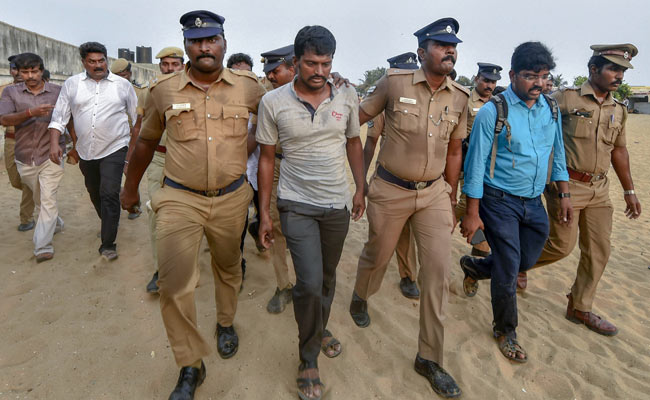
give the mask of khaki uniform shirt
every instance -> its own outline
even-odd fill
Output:
[[[138,96],[138,101],[136,109],[138,115],[144,118],[144,109],[146,101],[147,96],[149,96],[149,87],[145,87],[142,91]],[[166,130],[164,130],[160,139],[159,144],[161,146],[165,146],[166,140]]]
[[[15,128],[12,126],[4,126],[5,132],[5,133],[14,134],[15,132]],[[14,84],[12,83],[7,83],[9,84],[1,85],[0,88],[0,95],[1,97],[2,93],[6,87],[7,87]]]
[[[625,124],[627,117],[627,110],[625,106],[617,102],[609,92],[602,104],[597,101],[591,84],[587,81],[579,88],[568,88],[555,92],[552,96],[558,101],[562,119],[562,125],[567,167],[580,172],[595,174],[604,174],[609,170],[611,162],[611,152],[615,146],[622,147],[626,145],[625,130]]]
[[[265,90],[250,71],[235,71],[225,68],[215,82],[205,91],[191,81],[186,67],[185,71],[163,76],[151,84],[145,105],[145,113],[140,134],[144,139],[157,140],[161,138],[163,131],[167,130],[167,148],[164,175],[183,185],[196,190],[215,190],[225,187],[246,173],[248,124],[250,113],[257,114],[258,105]]]
[[[485,101],[478,95],[477,91],[473,89],[468,100],[468,105],[467,128],[467,135],[469,136],[471,132],[474,120],[478,112],[482,106],[486,104],[487,101]]]
[[[448,143],[450,139],[463,139],[467,134],[467,102],[469,91],[447,77],[436,91],[432,90],[428,84],[422,69],[414,70],[389,69],[386,75],[379,80],[376,89],[360,105],[361,109],[370,116],[375,116],[385,111],[385,130],[386,140],[379,153],[378,161],[384,168],[402,179],[412,181],[426,181],[439,178],[445,169]]]

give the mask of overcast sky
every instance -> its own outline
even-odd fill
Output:
[[[587,1],[575,0],[532,2],[525,1],[471,0],[440,1],[428,0],[391,0],[269,1],[253,0],[231,1],[161,0],[157,1],[119,0],[96,2],[73,0],[36,0],[25,3],[13,2],[13,6],[2,6],[1,21],[76,45],[89,41],[98,41],[106,44],[110,56],[117,57],[117,48],[127,47],[134,51],[137,45],[151,46],[154,56],[161,48],[172,45],[182,47],[182,35],[178,18],[186,12],[197,9],[206,9],[226,17],[224,26],[228,45],[228,54],[243,52],[251,55],[255,64],[254,72],[261,76],[260,53],[292,43],[298,30],[305,25],[323,25],[332,31],[338,42],[333,69],[357,84],[364,71],[380,66],[387,66],[386,58],[405,52],[417,50],[417,41],[412,33],[439,18],[451,16],[461,23],[458,35],[464,42],[458,45],[459,54],[456,66],[457,73],[470,77],[477,71],[476,62],[489,62],[501,65],[507,71],[512,51],[519,43],[530,40],[541,40],[553,51],[557,64],[554,74],[561,74],[571,83],[576,75],[586,75],[586,63],[592,53],[588,46],[597,43],[634,43],[641,53],[631,61],[635,68],[626,72],[625,81],[632,85],[650,85],[650,4],[644,0]],[[509,84],[507,72],[498,84]]]

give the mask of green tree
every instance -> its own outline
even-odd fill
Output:
[[[568,83],[563,77],[562,74],[558,74],[553,76],[553,86],[559,89],[560,88],[565,86],[569,84]]]
[[[581,86],[582,84],[588,80],[587,76],[584,76],[580,75],[574,78],[574,80],[573,85],[577,87]]]
[[[619,87],[616,92],[613,93],[613,96],[617,99],[621,101],[625,100],[628,97],[632,94],[632,91],[630,86],[626,83],[622,83]]]
[[[370,70],[364,72],[364,79],[360,80],[360,84],[356,88],[357,93],[362,96],[366,95],[369,88],[375,85],[378,80],[386,73],[386,68],[382,67],[377,67],[377,68]]]
[[[461,75],[459,75],[456,80],[456,82],[466,87],[472,87],[473,85],[473,81],[469,78],[465,76]]]

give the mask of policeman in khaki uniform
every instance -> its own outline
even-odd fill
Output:
[[[467,131],[467,137],[463,141],[464,150],[469,144],[469,136],[471,132],[474,120],[481,107],[489,101],[496,86],[496,82],[501,79],[500,71],[503,70],[501,66],[494,64],[478,62],[478,71],[474,80],[475,86],[470,95],[468,102]],[[490,252],[490,248],[486,240],[475,244],[472,247],[471,255],[484,257],[488,256]],[[466,196],[462,192],[455,210],[456,219],[459,220],[466,214]],[[460,187],[462,187],[464,182],[462,178],[463,174],[461,172]]]
[[[156,238],[156,222],[155,214],[151,206],[151,199],[155,193],[162,185],[166,149],[165,145],[166,139],[166,130],[162,135],[159,143],[156,147],[153,158],[146,171],[147,184],[149,199],[146,204],[153,255],[154,265],[156,269],[150,281],[146,287],[147,293],[158,293],[158,288],[157,282],[158,278],[158,268]],[[155,57],[160,60],[159,66],[161,73],[165,75],[177,72],[182,71],[184,66],[184,54],[183,50],[177,47],[170,46],[162,49]],[[138,108],[137,106],[138,119],[135,130],[139,132],[144,114],[144,105],[150,89],[147,86],[138,98]],[[157,83],[157,77],[152,81]]]
[[[20,218],[20,223],[17,229],[22,232],[31,230],[35,227],[34,216],[34,210],[35,206],[34,199],[34,194],[30,188],[22,183],[15,162],[15,130],[13,126],[5,126],[4,158],[7,174],[10,180],[11,186],[22,191],[19,214]],[[4,85],[0,85],[0,96],[6,87],[22,81],[18,74],[18,70],[14,61],[17,56],[13,55],[8,58],[10,66],[10,72],[13,78],[13,82]],[[41,197],[37,192],[37,198]]]
[[[271,197],[270,214],[273,225],[273,234],[274,240],[271,245],[272,262],[276,278],[277,287],[273,296],[267,304],[267,311],[274,314],[281,313],[292,300],[292,290],[293,286],[289,279],[286,251],[287,247],[286,240],[282,232],[279,212],[277,206],[277,190],[280,174],[280,168],[283,157],[279,141],[276,145],[276,159]],[[263,71],[266,76],[266,83],[272,85],[272,89],[278,88],[292,81],[295,75],[295,69],[293,65],[294,51],[294,45],[293,44],[262,53]]]
[[[181,18],[185,47],[189,62],[184,71],[163,76],[151,85],[146,102],[142,128],[133,153],[122,195],[122,206],[129,210],[138,202],[137,187],[147,165],[150,161],[165,129],[167,133],[163,186],[153,196],[152,207],[156,214],[160,304],[163,320],[176,362],[181,369],[179,379],[169,399],[192,399],[196,388],[203,382],[206,373],[202,358],[210,353],[212,345],[203,338],[198,329],[194,293],[199,278],[198,253],[203,234],[207,237],[212,259],[217,310],[217,349],[222,358],[232,357],[238,349],[238,338],[233,326],[239,289],[242,281],[240,240],[252,194],[251,186],[244,183],[249,143],[248,124],[250,113],[256,114],[259,102],[265,91],[253,73],[224,68],[223,60],[227,45],[223,33],[224,18],[211,12],[199,10],[184,14]]]
[[[399,237],[395,251],[400,277],[400,291],[405,297],[415,299],[419,298],[419,290],[415,281],[416,280],[417,262],[415,251],[415,240],[411,232],[408,222],[404,227]],[[364,160],[365,172],[364,176],[367,176],[370,164],[374,156],[377,142],[381,136],[380,148],[383,146],[385,139],[384,131],[385,121],[384,113],[382,113],[367,123],[368,126],[366,142],[364,146]],[[401,69],[418,69],[417,56],[415,53],[407,52],[391,58],[387,59],[390,68]],[[371,87],[369,91],[368,95],[374,91],[375,87]]]
[[[535,268],[558,261],[571,253],[579,236],[579,244],[581,252],[576,278],[568,298],[566,318],[575,323],[583,324],[597,333],[609,336],[617,334],[618,328],[592,312],[592,307],[597,285],[600,280],[609,259],[613,209],[609,196],[609,178],[607,174],[611,163],[622,185],[627,206],[625,214],[634,220],[640,216],[641,206],[635,194],[626,146],[626,126],[627,108],[611,95],[621,85],[625,70],[633,67],[629,61],[639,52],[633,44],[592,45],[593,54],[588,63],[589,79],[580,87],[561,89],[553,95],[558,101],[562,117],[563,133],[571,199],[574,212],[574,222],[570,226],[560,225],[553,216],[557,214],[559,205],[558,189],[555,184],[550,184],[545,192],[550,224],[550,234]]]
[[[448,293],[449,260],[451,252],[451,236],[455,223],[453,210],[462,156],[461,141],[467,134],[467,107],[468,91],[448,77],[456,61],[458,22],[452,18],[443,18],[414,33],[418,40],[418,55],[423,66],[417,70],[390,69],[378,82],[376,90],[360,104],[360,122],[363,123],[385,111],[385,142],[379,153],[377,170],[369,185],[367,214],[369,222],[368,240],[359,259],[356,282],[350,309],[351,316],[358,326],[365,327],[371,323],[367,310],[367,299],[379,290],[386,269],[404,225],[409,223],[416,240],[420,265],[420,329],[418,351],[415,361],[415,370],[427,378],[436,392],[446,397],[458,397],[460,390],[450,375],[442,368],[445,310]]]

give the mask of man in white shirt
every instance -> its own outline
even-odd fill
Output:
[[[79,165],[85,179],[85,184],[97,213],[101,220],[101,245],[99,249],[100,254],[109,261],[115,260],[117,255],[115,240],[119,223],[120,211],[119,195],[127,150],[132,128],[130,121],[136,121],[137,97],[132,86],[127,80],[108,71],[106,47],[98,42],[88,42],[80,45],[80,54],[85,71],[66,79],[56,104],[49,127],[52,142],[50,154],[51,161],[58,162],[62,156],[62,150],[58,143],[59,137],[72,116],[76,134],[73,138],[74,146],[68,157],[79,158]]]

